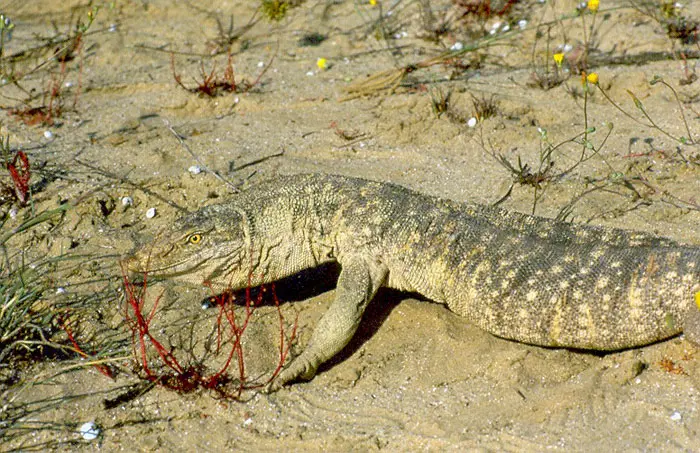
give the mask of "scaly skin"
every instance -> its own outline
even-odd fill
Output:
[[[691,340],[700,341],[700,310],[693,301],[700,288],[700,249],[649,234],[610,228],[570,224],[474,204],[463,204],[423,195],[395,185],[345,177],[313,174],[278,178],[252,188],[222,204],[208,206],[179,220],[160,247],[146,248],[132,259],[130,269],[158,277],[170,277],[199,287],[206,281],[221,291],[271,282],[332,260],[341,265],[335,300],[317,325],[306,349],[275,379],[275,388],[297,379],[312,379],[319,365],[334,356],[350,341],[370,300],[381,286],[416,292],[436,301],[494,335],[535,345],[602,350],[618,350],[652,343],[685,331]]]

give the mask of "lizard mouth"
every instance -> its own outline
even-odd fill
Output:
[[[167,265],[158,267],[150,268],[148,261],[144,266],[142,261],[138,260],[131,260],[128,264],[128,269],[131,274],[147,274],[149,278],[163,279],[172,278],[193,273],[202,267],[207,261],[207,259],[203,259],[190,265],[187,265],[190,260],[184,259]]]

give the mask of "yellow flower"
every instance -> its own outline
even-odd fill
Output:
[[[561,68],[564,57],[564,54],[560,52],[561,53],[555,53],[553,56],[553,58],[557,66],[557,67]]]
[[[600,0],[588,0],[587,5],[587,6],[590,11],[594,13],[598,11],[599,7]]]
[[[372,6],[376,6],[377,2],[377,0],[369,0],[369,4]]]
[[[599,80],[599,77],[597,73],[593,72],[589,74],[586,77],[587,82],[591,83],[592,84],[598,84]]]
[[[695,294],[695,301],[696,305],[700,310],[700,291]]]
[[[318,58],[316,64],[319,70],[326,70],[328,67],[328,63],[326,58]]]

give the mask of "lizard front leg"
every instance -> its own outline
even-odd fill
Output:
[[[304,351],[290,363],[269,386],[268,390],[273,391],[278,389],[287,383],[298,379],[309,380],[314,377],[319,366],[339,352],[348,344],[359,325],[362,316],[368,304],[385,280],[388,274],[388,269],[382,264],[370,261],[358,256],[348,256],[341,263],[341,270],[337,284],[335,300],[320,320],[314,331],[310,340]]]

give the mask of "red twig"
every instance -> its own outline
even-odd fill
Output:
[[[262,387],[276,377],[282,368],[296,335],[297,324],[295,320],[292,334],[284,344],[286,339],[284,318],[273,285],[270,290],[279,316],[280,340],[279,364],[266,384],[248,384],[242,342],[243,336],[252,319],[257,307],[263,302],[264,288],[254,298],[251,294],[250,284],[245,291],[245,303],[243,316],[237,317],[234,304],[234,293],[229,291],[211,296],[212,300],[219,310],[216,319],[216,346],[215,355],[219,355],[224,341],[231,342],[224,362],[218,370],[207,375],[204,363],[196,363],[183,366],[179,363],[173,352],[165,348],[150,331],[150,324],[156,316],[160,295],[156,300],[148,315],[144,315],[144,302],[147,286],[147,275],[144,275],[142,286],[138,291],[128,277],[126,271],[122,269],[126,300],[125,318],[132,332],[132,344],[134,355],[146,379],[177,391],[188,392],[200,388],[213,390],[223,397],[239,399],[243,391]],[[232,380],[229,375],[229,370],[235,359],[238,370],[238,387],[233,394],[224,387]],[[149,361],[148,353],[150,346],[156,351],[157,355],[167,371],[157,371]],[[210,283],[206,285],[214,292]]]
[[[10,175],[13,186],[13,192],[20,205],[25,206],[29,200],[29,181],[31,177],[30,165],[27,155],[22,151],[17,151],[12,161],[6,163],[6,167]]]
[[[73,346],[76,352],[82,357],[87,359],[91,359],[91,356],[86,353],[81,347],[74,336],[73,332],[68,323],[67,316],[63,317],[59,317],[59,323],[64,331],[67,335],[69,340]],[[107,365],[97,364],[92,365],[101,373],[106,376],[110,378],[114,378],[114,373]]]
[[[273,63],[275,56],[273,56],[268,64],[263,69],[254,81],[250,82],[244,79],[237,82],[235,76],[232,55],[228,55],[227,63],[222,78],[218,77],[216,71],[216,63],[215,61],[209,74],[204,70],[204,62],[200,60],[200,75],[201,81],[194,79],[197,86],[192,88],[187,87],[182,81],[181,76],[176,72],[174,54],[171,54],[171,70],[176,84],[187,91],[193,93],[212,97],[216,97],[225,92],[234,93],[244,93],[249,91],[260,83],[261,79]]]

